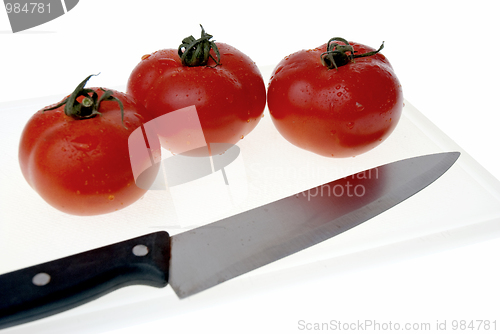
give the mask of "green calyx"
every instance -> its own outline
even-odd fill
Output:
[[[382,50],[384,46],[384,41],[378,50],[361,54],[357,54],[352,45],[350,45],[348,41],[344,39],[339,37],[335,37],[330,39],[327,44],[327,51],[321,54],[321,61],[323,65],[330,69],[334,68],[338,70],[338,67],[346,65],[350,62],[354,62],[355,57],[356,58],[372,56],[376,54]],[[340,42],[344,43],[344,45],[336,43],[336,42]]]
[[[192,36],[187,37],[183,39],[181,44],[178,49],[178,54],[180,58],[183,65],[192,67],[197,66],[206,66],[210,58],[214,60],[216,64],[215,66],[220,65],[220,54],[215,42],[210,40],[213,36],[206,33],[202,25],[200,25],[202,30],[200,39],[196,39]],[[215,50],[216,58],[211,55],[210,50]]]
[[[102,101],[114,101],[118,103],[120,107],[122,120],[122,124],[124,124],[124,108],[122,102],[117,98],[112,95],[113,91],[100,88],[104,93],[99,99],[96,90],[84,88],[90,78],[96,75],[90,75],[80,83],[75,89],[70,96],[51,108],[44,109],[44,111],[53,110],[64,105],[64,110],[65,114],[79,120],[88,119],[102,114],[99,111],[100,105]],[[79,103],[78,98],[83,95],[83,99]]]

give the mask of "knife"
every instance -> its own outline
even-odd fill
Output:
[[[185,298],[250,271],[300,251],[348,230],[380,214],[415,194],[435,181],[451,167],[459,157],[460,152],[446,152],[405,159],[377,167],[336,180],[213,223],[171,236],[166,232],[160,231],[31,267],[0,275],[0,328],[6,328],[52,315],[76,307],[122,287],[138,284],[164,288],[168,282],[180,299]]]

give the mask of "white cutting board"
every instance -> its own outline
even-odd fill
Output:
[[[448,151],[460,151],[461,155],[456,164],[436,182],[406,201],[356,228],[323,243],[182,301],[178,300],[170,288],[131,287],[123,289],[81,307],[46,319],[4,330],[1,333],[97,333],[166,318],[241,299],[285,285],[380,264],[408,259],[500,236],[500,183],[410,104],[406,100],[402,118],[390,138],[373,150],[358,157],[338,160],[321,157],[299,149],[286,142],[274,128],[267,109],[258,127],[239,143],[241,153],[237,160],[225,169],[230,187],[224,185],[222,175],[218,173],[169,190],[150,191],[135,204],[119,212],[96,217],[77,217],[60,213],[46,204],[27,184],[21,174],[17,159],[17,147],[20,133],[28,118],[39,109],[60,99],[61,95],[51,97],[0,104],[1,117],[0,132],[2,139],[0,171],[0,254],[4,254],[0,261],[0,274],[155,231],[164,229],[173,234],[223,218],[347,175],[393,161],[425,154]],[[266,81],[273,69],[261,68]]]

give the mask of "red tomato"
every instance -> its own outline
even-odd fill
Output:
[[[128,80],[127,92],[145,106],[147,110],[157,117],[176,110],[195,105],[206,142],[234,144],[251,132],[261,119],[266,103],[266,89],[262,76],[257,66],[249,57],[230,45],[208,41],[212,36],[202,31],[202,37],[196,41],[192,36],[185,38],[179,49],[165,49],[143,56],[141,61],[132,72]],[[180,153],[188,149],[170,147],[168,134],[159,133],[162,146],[176,153]]]
[[[28,183],[48,204],[63,212],[75,215],[94,215],[108,213],[124,208],[139,199],[147,191],[136,186],[132,172],[128,146],[128,137],[132,131],[151,119],[143,107],[124,93],[98,88],[83,88],[90,76],[77,87],[74,93],[60,103],[41,110],[34,114],[25,126],[21,138],[19,150],[19,159],[22,172]]]
[[[298,51],[284,58],[275,68],[268,85],[267,102],[273,122],[283,137],[296,146],[327,157],[346,157],[358,155],[376,147],[392,133],[400,118],[403,106],[403,98],[401,85],[389,61],[379,51],[370,47],[335,37],[327,43],[315,49]]]

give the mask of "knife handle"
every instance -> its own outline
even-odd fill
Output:
[[[124,286],[140,284],[156,287],[164,287],[168,282],[168,275],[170,255],[170,238],[167,232],[156,232],[150,234],[45,263],[8,273],[0,276],[0,329],[35,320],[68,310],[97,298]]]

